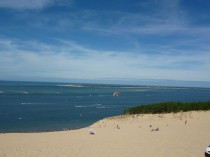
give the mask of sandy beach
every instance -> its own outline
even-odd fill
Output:
[[[205,148],[210,144],[210,111],[204,112],[191,112],[163,114],[131,115],[126,115],[107,118],[99,121],[91,126],[97,134],[93,135],[90,135],[87,127],[82,129],[57,132],[37,133],[12,133],[0,134],[0,157],[100,157],[140,157],[138,156],[147,157],[155,156],[158,157],[203,157]]]

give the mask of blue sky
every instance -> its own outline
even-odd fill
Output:
[[[36,0],[0,0],[0,80],[22,80],[45,81],[98,80],[111,80],[116,84],[120,80],[153,80],[203,81],[210,81],[210,4],[210,0],[134,0],[130,1],[126,0]]]

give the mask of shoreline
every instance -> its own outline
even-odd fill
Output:
[[[50,130],[36,131],[37,130],[33,131],[20,131],[14,132],[16,131],[12,132],[5,132],[1,131],[3,132],[0,131],[0,134],[14,134],[19,133],[17,134],[31,133],[31,134],[36,133],[45,133],[56,132],[69,131],[83,129],[88,127],[89,126],[91,125],[88,125],[84,127],[72,128],[73,129],[64,128],[60,130],[61,129],[55,130]],[[91,124],[92,125],[97,122],[97,121]]]
[[[92,128],[96,131],[96,135],[90,135],[88,131],[88,127],[75,130],[34,133],[6,133],[0,134],[0,157],[57,157],[55,156],[63,157],[99,157],[97,156],[105,157],[109,156],[122,157],[126,157],[130,156],[135,157],[141,156],[148,157],[154,156],[161,157],[168,156],[169,152],[171,157],[184,157],[188,156],[197,157],[203,157],[204,150],[209,145],[210,133],[210,127],[209,123],[210,117],[210,111],[193,111],[189,112],[184,112],[161,114],[150,114],[128,115],[124,115],[108,117],[98,121],[90,126]]]

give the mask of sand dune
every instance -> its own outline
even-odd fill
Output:
[[[141,157],[149,157],[153,156],[160,157],[203,157],[205,148],[210,144],[210,111],[206,112],[190,112],[171,114],[161,114],[135,115],[112,117],[104,119],[90,126],[96,131],[96,135],[88,135],[88,128],[85,128],[77,130],[45,133],[16,133],[0,134],[0,157]],[[158,127],[160,131],[151,131],[157,129]]]

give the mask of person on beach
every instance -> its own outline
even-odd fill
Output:
[[[89,134],[91,135],[95,135],[95,132],[93,128],[89,128]]]
[[[156,129],[152,129],[151,132],[155,131],[159,131],[159,130],[158,126]]]

